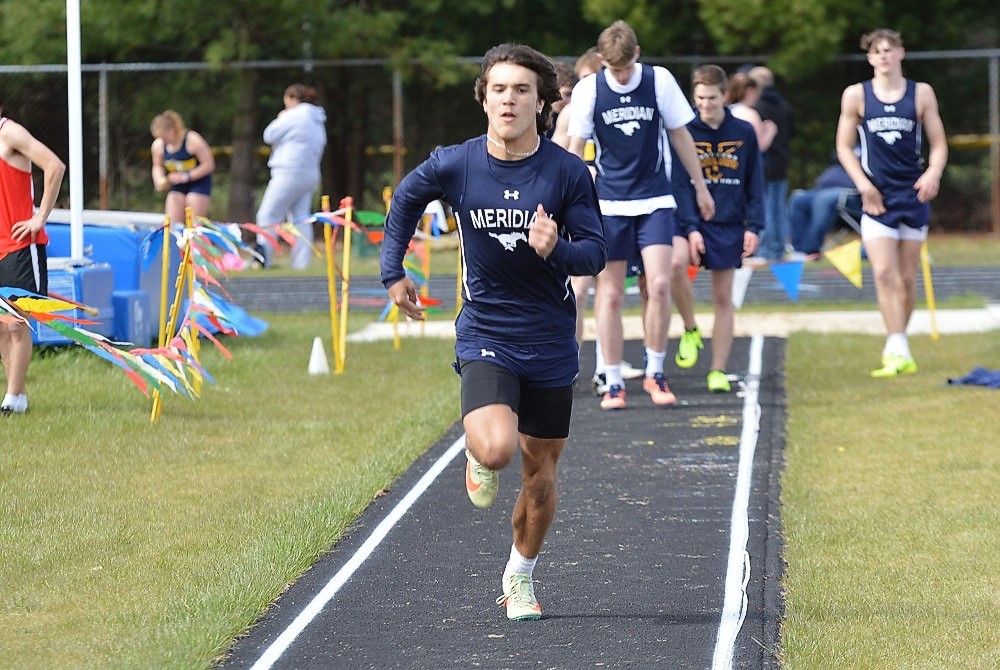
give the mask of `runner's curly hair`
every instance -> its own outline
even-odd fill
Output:
[[[556,71],[552,61],[545,55],[526,45],[505,43],[496,46],[487,51],[483,60],[481,72],[475,82],[474,88],[476,101],[482,104],[485,99],[488,73],[493,66],[502,62],[515,64],[536,72],[538,99],[543,105],[541,110],[536,116],[536,128],[541,135],[549,128],[551,120],[552,103],[561,99],[557,82]]]

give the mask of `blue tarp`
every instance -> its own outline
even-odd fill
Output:
[[[953,385],[976,385],[985,386],[991,388],[1000,388],[1000,370],[988,370],[982,367],[976,367],[969,373],[962,377],[948,379],[948,384]]]

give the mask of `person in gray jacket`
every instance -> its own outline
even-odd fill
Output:
[[[296,269],[308,268],[312,253],[313,228],[311,220],[313,197],[321,178],[320,164],[327,139],[325,126],[326,116],[324,109],[317,104],[316,89],[300,84],[293,84],[286,89],[283,97],[284,109],[268,124],[263,133],[263,141],[273,148],[268,162],[270,177],[256,216],[257,226],[268,226],[287,221],[293,223],[300,233],[291,250],[291,268]],[[265,239],[258,235],[258,244],[263,254],[265,267],[270,266],[273,250]]]

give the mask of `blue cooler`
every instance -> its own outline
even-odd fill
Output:
[[[115,339],[132,343],[137,347],[147,347],[151,345],[156,335],[157,326],[152,325],[157,317],[151,313],[149,295],[144,291],[138,290],[124,291],[114,291],[112,299],[114,311],[114,324],[113,331]]]
[[[153,262],[148,269],[143,270],[140,245],[151,231],[162,225],[164,218],[162,214],[134,212],[83,210],[83,252],[88,259],[110,265],[113,271],[113,297],[109,292],[108,300],[116,311],[112,335],[115,339],[132,342],[139,346],[148,346],[158,331],[160,300],[162,285],[162,266],[158,260]],[[50,258],[71,255],[71,232],[69,210],[53,209],[46,227],[50,240],[47,251]],[[180,258],[177,246],[172,246],[167,290],[168,301],[173,300],[174,289]],[[117,316],[118,306],[129,311],[127,315]],[[142,314],[145,322],[141,324],[135,322],[136,314]],[[50,271],[50,287],[53,278]]]
[[[96,324],[82,325],[81,328],[110,337],[113,336],[114,309],[112,301],[114,279],[111,265],[104,263],[93,263],[56,258],[49,258],[48,283],[50,295],[81,303],[97,310],[96,315],[76,309],[61,312],[73,317],[97,321]],[[68,344],[70,340],[46,325],[32,320],[33,341],[38,344]]]

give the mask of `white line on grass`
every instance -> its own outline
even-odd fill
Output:
[[[270,668],[305,628],[320,612],[382,541],[393,527],[452,460],[465,448],[465,436],[463,433],[430,468],[381,523],[374,530],[367,540],[293,621],[265,651],[258,661],[252,666],[251,670],[266,670]]]
[[[712,670],[731,670],[736,639],[745,617],[747,600],[746,588],[750,577],[750,556],[746,549],[749,536],[748,506],[753,462],[759,433],[760,406],[759,401],[759,379],[762,367],[763,335],[753,335],[751,342],[743,408],[743,418],[740,442],[738,473],[731,517],[730,543],[723,609],[713,659]]]

